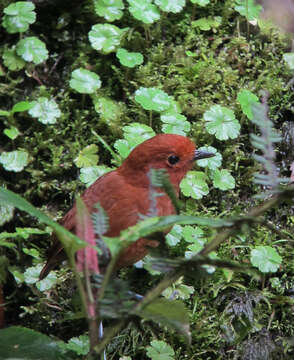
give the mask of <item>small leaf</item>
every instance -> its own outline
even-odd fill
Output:
[[[26,270],[24,273],[24,281],[28,284],[34,284],[39,281],[39,276],[42,269],[42,265],[40,263],[39,265],[30,267],[26,269]]]
[[[21,112],[26,111],[32,108],[34,104],[31,102],[26,101],[22,101],[17,103],[12,107],[11,113]]]
[[[58,280],[58,278],[55,272],[53,271],[51,271],[43,280],[37,281],[36,286],[38,289],[38,290],[42,292],[50,290],[53,286],[55,286]],[[43,264],[40,268],[40,272],[43,267]]]
[[[218,16],[213,17],[215,18],[207,17],[209,18],[202,18],[192,22],[192,27],[200,28],[200,30],[207,31],[217,28],[221,25],[222,18]]]
[[[272,272],[276,272],[279,268],[282,262],[282,258],[281,257],[273,247],[269,246],[257,246],[256,248],[251,250],[251,258],[250,258],[252,265],[258,268],[261,272],[265,273]]]
[[[283,56],[284,61],[285,61],[291,70],[294,70],[294,52],[289,52],[291,53],[284,53]]]
[[[77,355],[86,355],[88,354],[90,350],[89,337],[86,335],[81,335],[78,337],[74,337],[69,340],[66,344],[62,344],[62,347],[68,350],[74,351]]]
[[[121,38],[127,29],[121,29],[113,25],[107,24],[97,24],[92,26],[91,30],[89,33],[89,40],[91,44],[94,49],[100,51],[105,54],[115,51],[118,46],[119,48]]]
[[[221,166],[222,162],[222,156],[214,147],[210,146],[205,146],[207,147],[201,147],[197,150],[213,153],[215,154],[215,156],[210,158],[203,159],[197,160],[197,165],[201,167],[207,167],[211,170],[214,170]]]
[[[210,3],[210,0],[189,0],[194,4],[196,4],[200,6],[204,7]]]
[[[104,17],[107,21],[111,22],[117,20],[119,20],[123,15],[124,4],[123,4],[122,0],[110,0],[112,1],[106,0],[94,0],[95,11],[98,16]]]
[[[164,342],[165,341],[158,340],[154,340],[150,342],[151,346],[147,346],[147,356],[151,358],[153,360],[173,360],[175,359],[174,355],[175,355],[174,351],[171,346]]]
[[[11,4],[4,9],[4,14],[2,24],[6,29],[8,33],[18,33],[24,32],[28,29],[30,24],[34,23],[36,19],[36,13],[34,12],[35,6],[32,2],[24,1],[20,1]]]
[[[20,56],[26,61],[28,62],[32,62],[36,64],[39,64],[45,61],[48,57],[48,51],[47,51],[45,43],[40,40],[36,37],[28,37],[19,41],[16,45],[16,53]]]
[[[11,171],[18,172],[22,171],[24,168],[28,163],[28,154],[26,151],[18,150],[14,150],[16,151],[8,152],[3,152],[0,156],[0,162],[7,171]]]
[[[255,4],[255,0],[235,0],[235,10],[241,14],[241,15],[246,17],[248,21],[251,21],[259,18],[260,14],[262,10],[262,6],[258,4]]]
[[[201,199],[201,198],[209,193],[209,189],[207,183],[206,184],[207,177],[204,172],[193,171],[189,171],[185,177],[180,184],[180,186],[182,193],[186,196],[190,196],[195,199]]]
[[[97,145],[93,144],[91,144],[81,150],[78,156],[74,161],[77,167],[90,167],[96,165],[99,159],[98,155],[97,154],[98,149]]]
[[[80,173],[80,180],[88,187],[94,183],[97,179],[106,173],[113,170],[113,169],[110,168],[104,165],[98,165],[100,166],[95,165],[94,166],[84,167],[81,168]]]
[[[214,134],[218,140],[226,140],[230,138],[233,139],[239,135],[240,131],[240,125],[234,114],[232,110],[219,105],[213,105],[204,114],[204,119],[206,122],[205,126],[209,134]]]
[[[73,71],[71,77],[70,83],[70,87],[77,91],[77,92],[82,93],[90,94],[95,92],[95,91],[101,87],[101,84],[100,77],[95,73],[85,69],[80,68]]]
[[[32,117],[37,118],[41,123],[46,124],[55,124],[57,120],[55,120],[61,116],[61,112],[58,107],[57,103],[52,99],[48,99],[45,97],[40,97],[35,101],[31,102],[32,106],[29,110],[28,112]]]
[[[3,133],[8,137],[13,140],[17,138],[20,133],[18,129],[16,127],[12,126],[12,127],[4,129]]]
[[[173,301],[163,298],[155,300],[151,303],[144,307],[140,312],[135,313],[143,318],[155,321],[170,328],[179,332],[185,336],[188,341],[190,340],[189,321],[189,316],[187,311],[183,303],[177,300]]]
[[[132,68],[143,63],[144,59],[142,54],[137,52],[129,52],[125,49],[121,48],[120,47],[117,51],[116,55],[119,60],[121,64],[127,67]]]
[[[182,11],[182,10],[185,5],[185,0],[155,0],[155,3],[162,11],[167,12],[177,13]]]
[[[241,106],[243,113],[251,120],[253,119],[252,106],[252,104],[257,103],[259,103],[259,100],[257,96],[250,91],[248,90],[242,89],[238,94],[237,99]]]
[[[235,188],[235,180],[228,170],[224,169],[218,170],[220,169],[216,169],[213,173],[213,183],[214,187],[224,191],[227,190]]]
[[[187,121],[185,116],[177,113],[163,113],[165,114],[161,114],[160,118],[163,123],[162,127],[162,131],[165,133],[176,134],[185,136],[190,130],[191,126],[191,124]]]
[[[14,211],[14,207],[10,205],[6,204],[0,204],[0,226],[4,225],[5,223],[10,221],[13,217]]]
[[[124,110],[125,106],[123,102],[117,102],[109,98],[105,97],[98,96],[92,95],[92,100],[94,104],[95,108],[95,110],[100,116],[101,120],[106,122],[108,126],[112,126],[116,129],[120,130],[121,124],[121,119],[124,113],[125,109]]]
[[[26,63],[21,57],[16,54],[16,50],[14,48],[12,49],[5,49],[2,56],[3,58],[4,65],[10,70],[13,71],[17,71],[23,69]]]
[[[160,112],[167,110],[171,105],[172,101],[172,98],[162,90],[155,88],[148,88],[140,87],[135,93],[135,100],[146,110],[154,110]]]
[[[182,237],[182,231],[183,227],[180,225],[174,225],[170,232],[166,235],[166,241],[169,246],[173,246],[177,245],[180,241]]]
[[[150,0],[127,0],[130,6],[129,5],[129,10],[133,16],[135,18],[145,23],[146,24],[150,24],[160,19],[160,13],[158,9],[155,5],[152,4]]]

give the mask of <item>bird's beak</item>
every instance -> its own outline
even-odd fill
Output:
[[[194,159],[194,160],[198,160],[208,158],[213,157],[216,155],[213,153],[205,151],[195,150]]]

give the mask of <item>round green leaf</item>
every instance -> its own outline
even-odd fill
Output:
[[[20,56],[26,61],[35,63],[36,64],[42,63],[44,61],[48,58],[48,51],[47,51],[45,43],[40,40],[36,37],[28,37],[19,41],[16,46],[16,53]]]
[[[222,162],[222,156],[214,147],[210,146],[205,146],[207,147],[201,147],[197,150],[213,153],[216,155],[214,157],[198,160],[197,161],[197,165],[201,167],[207,167],[211,170],[214,170],[221,166]]]
[[[284,60],[287,64],[291,70],[294,70],[294,52],[289,52],[291,53],[287,53],[283,54],[283,58]]]
[[[129,5],[129,10],[133,16],[134,17],[138,20],[142,21],[146,24],[150,24],[160,19],[160,13],[157,7],[150,2],[150,0],[128,0]]]
[[[248,21],[251,21],[259,18],[259,16],[262,10],[262,6],[258,4],[255,4],[255,0],[236,0],[235,3],[235,10],[241,14],[241,15],[246,17]]]
[[[158,340],[154,340],[150,342],[151,346],[147,346],[146,351],[147,349],[147,356],[153,360],[174,360],[174,355],[175,355],[174,351],[171,346],[164,342],[165,341]]]
[[[95,166],[97,163],[99,159],[99,156],[97,155],[98,149],[97,145],[93,144],[86,146],[85,148],[80,151],[78,156],[74,161],[76,165],[76,166],[81,168],[84,167],[88,167]]]
[[[41,123],[46,124],[52,124],[56,123],[56,119],[60,117],[61,116],[61,112],[58,107],[57,103],[52,99],[48,99],[44,97],[40,97],[37,101],[32,102],[33,106],[28,112],[32,117],[37,118]]]
[[[106,173],[113,170],[113,169],[110,168],[106,166],[102,165],[99,166],[95,165],[96,166],[85,167],[81,168],[80,173],[80,180],[88,187],[94,183],[97,179]]]
[[[207,177],[205,173],[196,171],[189,171],[185,177],[180,184],[180,186],[181,190],[184,195],[189,197],[189,196],[195,199],[201,199],[201,198],[209,193],[209,189],[207,183],[206,184]]]
[[[109,24],[97,24],[92,26],[91,30],[89,33],[89,40],[93,48],[106,54],[115,51],[120,44],[121,37],[125,31],[125,29],[121,29],[113,25]]]
[[[77,91],[77,92],[82,93],[90,94],[95,92],[95,91],[101,87],[101,83],[100,78],[97,74],[88,70],[82,68],[78,68],[80,69],[77,69],[72,72],[72,76],[70,82],[70,87]]]
[[[164,113],[166,114],[161,114],[160,118],[163,123],[162,127],[162,131],[165,133],[177,134],[185,136],[190,130],[191,126],[191,124],[187,121],[185,116],[177,113]]]
[[[4,225],[5,223],[10,221],[13,217],[14,211],[14,207],[10,205],[6,204],[0,204],[0,226]]]
[[[12,126],[9,128],[4,129],[3,133],[8,137],[13,140],[17,138],[17,137],[20,133],[18,129],[16,127]]]
[[[124,9],[124,5],[122,1],[123,0],[94,0],[95,11],[98,16],[104,17],[107,21],[111,22],[115,20],[119,20],[123,15],[122,9]]]
[[[155,0],[155,3],[162,11],[167,12],[177,13],[181,11],[185,5],[185,0]]]
[[[4,65],[10,70],[12,71],[16,71],[20,70],[24,67],[26,63],[25,62],[22,58],[17,55],[15,49],[5,49],[2,56],[3,58]]]
[[[11,4],[4,9],[4,14],[2,24],[6,29],[8,33],[12,33],[25,32],[29,28],[29,24],[35,23],[36,18],[36,13],[34,12],[35,6],[32,1],[20,1]]]
[[[257,103],[259,103],[259,100],[257,96],[250,91],[245,89],[244,89],[240,91],[237,96],[237,99],[241,106],[243,113],[251,120],[253,119],[252,106],[252,104]]]
[[[121,48],[119,50],[118,48],[116,55],[119,60],[121,64],[127,67],[132,68],[143,63],[144,59],[142,54],[137,52],[129,52],[125,49]]]
[[[224,169],[221,170],[217,169],[213,172],[213,183],[214,187],[224,191],[227,190],[235,188],[235,180],[229,172],[228,170]]]
[[[194,4],[196,4],[203,7],[209,4],[210,2],[210,0],[189,0]]]
[[[252,265],[258,268],[261,272],[265,273],[272,272],[276,272],[279,268],[282,262],[282,258],[281,257],[273,247],[267,246],[257,246],[256,248],[251,250],[251,258],[250,258]]]
[[[120,130],[121,119],[124,113],[125,109],[125,104],[121,102],[117,102],[107,97],[95,96],[92,95],[92,100],[94,104],[95,110],[100,116],[101,120],[106,122],[108,126],[115,126]]]
[[[218,105],[213,105],[204,114],[204,119],[206,122],[205,126],[208,132],[215,135],[217,139],[222,140],[226,140],[230,138],[233,139],[239,135],[240,131],[240,125],[233,112],[233,111],[225,107]]]
[[[0,162],[7,171],[11,171],[18,172],[22,171],[24,168],[28,163],[28,153],[24,151],[18,150],[14,150],[16,151],[8,152],[2,152],[0,156]]]
[[[155,88],[150,88],[140,87],[135,93],[135,100],[146,110],[154,110],[159,112],[167,110],[171,105],[173,99],[167,94],[163,91],[159,89]]]

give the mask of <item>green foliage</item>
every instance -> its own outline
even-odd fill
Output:
[[[55,100],[46,98],[44,97],[40,97],[35,101],[31,102],[29,105],[30,107],[28,112],[32,117],[37,118],[41,123],[46,124],[54,124],[56,123],[58,118],[61,116],[61,112]],[[27,108],[23,108],[23,109],[19,111],[23,111]]]
[[[167,12],[177,13],[182,11],[184,6],[185,6],[185,0],[155,0],[155,3],[162,11]]]
[[[142,87],[135,91],[135,100],[146,110],[154,110],[160,112],[167,110],[170,108],[172,100],[170,96],[163,91],[159,89],[155,88],[146,88]]]
[[[92,26],[91,30],[89,33],[89,40],[91,44],[94,49],[100,51],[104,54],[107,54],[116,51],[120,44],[121,39],[127,29],[121,29],[114,25],[108,24],[97,24]]]
[[[72,338],[66,343],[61,342],[57,344],[61,347],[59,348],[61,348],[68,351],[72,351],[74,352],[78,355],[86,355],[88,354],[90,349],[89,338],[87,335],[80,335],[82,336]]]
[[[18,137],[20,133],[19,132],[17,128],[13,126],[12,127],[4,129],[3,133],[8,137],[13,140],[17,138],[17,135]]]
[[[36,13],[34,12],[35,6],[32,2],[18,1],[20,2],[13,3],[8,6],[4,9],[4,14],[2,22],[3,27],[7,30],[8,33],[18,33],[24,32],[28,29],[30,24],[34,23],[36,19]]]
[[[182,181],[180,185],[181,190],[184,195],[196,199],[201,199],[201,198],[209,193],[209,189],[207,183],[207,175],[202,172],[196,171],[190,171]]]
[[[214,187],[224,191],[227,190],[236,188],[235,187],[235,181],[231,174],[230,174],[228,170],[224,169],[218,170],[220,169],[216,169],[213,173],[213,183]]]
[[[16,52],[15,47],[11,49],[5,49],[2,56],[4,65],[10,70],[13,71],[17,71],[23,69],[26,63],[21,57],[16,54]]]
[[[234,139],[239,135],[240,131],[240,125],[237,119],[236,119],[233,111],[225,107],[218,105],[212,105],[210,109],[205,112],[203,117],[206,122],[205,126],[209,134],[214,134],[218,140],[228,140],[229,138]]]
[[[16,53],[24,60],[28,62],[32,62],[35,64],[39,64],[43,62],[48,59],[48,51],[47,51],[45,43],[37,38],[38,37],[27,37],[19,41],[16,45]]]
[[[137,52],[129,52],[125,49],[121,48],[119,48],[116,53],[116,55],[119,60],[121,64],[127,67],[132,68],[143,63],[144,59],[142,54]]]
[[[237,99],[241,106],[243,113],[251,120],[253,119],[252,106],[254,104],[258,103],[259,101],[258,97],[250,91],[248,90],[242,89],[238,94]]]
[[[259,18],[260,14],[262,10],[262,6],[258,4],[257,5],[255,0],[235,0],[235,10],[239,12],[241,15],[246,17],[248,21],[254,20],[258,18]]]
[[[141,21],[145,24],[151,24],[160,19],[160,13],[158,9],[155,5],[151,3],[151,0],[127,0],[129,4],[129,10],[133,17],[140,21]]]
[[[107,0],[94,0],[95,11],[98,16],[104,17],[107,21],[111,22],[117,20],[119,20],[123,15],[123,13],[124,5],[122,0],[115,0],[111,1]]]
[[[210,31],[211,29],[215,29],[214,30],[220,26],[221,24],[222,18],[218,16],[213,17],[215,18],[202,18],[198,20],[192,22],[193,27],[199,28],[201,30],[206,31]]]
[[[27,165],[29,160],[29,156],[27,152],[22,150],[14,150],[16,151],[7,152],[3,152],[0,156],[0,162],[4,168],[5,170],[10,171],[19,172],[23,170]]]
[[[74,161],[77,167],[83,168],[84,167],[85,168],[97,165],[99,158],[97,154],[98,149],[97,145],[93,144],[91,144],[81,150],[78,156]]]
[[[163,113],[165,114],[161,114],[160,118],[163,124],[162,127],[162,131],[165,133],[177,134],[185,136],[190,130],[191,126],[189,122],[187,121],[185,116],[178,113]]]
[[[210,3],[210,0],[189,0],[194,4],[196,4],[200,6],[204,7]]]
[[[284,60],[287,64],[291,70],[294,70],[294,52],[289,52],[291,53],[287,53],[283,54],[283,58]]]
[[[278,270],[282,262],[282,258],[274,248],[270,246],[257,246],[257,247],[251,250],[251,255],[250,259],[253,266],[257,267],[260,271],[264,273],[275,272]]]
[[[83,167],[81,168],[80,173],[80,180],[88,187],[93,184],[96,180],[104,174],[112,170],[112,169],[103,165],[97,166],[98,165],[93,165],[95,166]]]
[[[101,87],[101,84],[100,77],[96,74],[90,71],[85,69],[80,68],[73,71],[72,74],[70,82],[70,87],[80,93],[91,94]]]
[[[12,219],[14,214],[14,207],[10,205],[6,204],[0,204],[0,226],[4,225],[4,224]]]
[[[215,170],[222,165],[222,156],[217,150],[217,149],[211,146],[203,146],[205,147],[201,147],[197,150],[213,153],[215,154],[215,156],[210,158],[203,159],[197,160],[197,165],[201,167],[206,167],[211,170]]]
[[[166,342],[158,340],[153,340],[147,348],[147,356],[151,358],[153,360],[173,360],[175,354],[173,349]]]

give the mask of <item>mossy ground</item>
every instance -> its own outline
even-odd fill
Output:
[[[0,126],[1,151],[11,151],[17,148],[25,149],[30,155],[30,164],[20,173],[1,171],[1,183],[21,195],[55,219],[59,218],[70,207],[75,195],[84,188],[78,178],[79,172],[73,161],[83,147],[97,142],[93,129],[111,145],[122,136],[122,126],[134,122],[150,124],[150,116],[134,101],[133,92],[140,87],[159,87],[177,100],[192,126],[190,137],[200,146],[209,145],[216,147],[223,157],[223,167],[230,170],[236,180],[236,189],[227,192],[211,189],[209,195],[201,200],[186,199],[185,213],[208,215],[214,217],[240,215],[257,202],[252,198],[261,189],[252,183],[253,173],[260,168],[251,158],[253,150],[249,140],[249,133],[256,130],[242,112],[236,98],[240,89],[246,88],[257,94],[262,90],[268,90],[270,115],[277,129],[281,130],[284,123],[293,121],[293,90],[289,84],[293,74],[282,60],[282,55],[290,50],[290,41],[276,30],[264,35],[258,27],[250,25],[247,33],[247,22],[234,11],[232,1],[212,1],[206,8],[194,7],[190,2],[180,14],[162,15],[160,22],[146,27],[127,14],[115,24],[121,27],[129,26],[133,29],[129,42],[125,39],[124,46],[133,51],[140,51],[144,56],[144,64],[132,70],[122,67],[113,53],[104,56],[92,49],[87,36],[92,25],[104,20],[96,17],[91,2],[77,2],[74,6],[47,1],[37,5],[37,21],[27,33],[36,34],[46,43],[50,56],[46,64],[28,65],[24,71],[12,72],[2,66],[0,93],[1,109],[9,109],[18,101],[50,95],[54,97],[63,114],[56,125],[43,125],[25,113],[15,114],[15,122],[22,135],[12,142],[2,133],[7,124],[3,117]],[[188,348],[182,338],[157,326],[146,323],[137,328],[131,326],[115,338],[109,349],[114,359],[126,354],[137,360],[146,358],[145,349],[153,338],[163,339],[175,349],[177,359],[284,359],[293,357],[292,341],[294,331],[293,300],[293,248],[286,242],[281,242],[279,248],[283,261],[280,271],[275,274],[265,275],[262,282],[250,275],[234,273],[225,277],[221,268],[210,276],[199,280],[187,279],[186,283],[195,287],[195,293],[185,302],[190,312],[192,345]],[[70,274],[63,269],[59,275],[59,284],[48,293],[41,293],[32,287],[16,284],[9,273],[4,289],[8,297],[7,320],[9,325],[20,324],[66,340],[86,331],[86,324],[80,319],[74,319],[78,307],[72,299],[74,289]],[[98,73],[103,85],[98,94],[122,103],[119,117],[110,122],[101,121],[89,96],[75,93],[69,86],[70,73],[79,66]],[[281,239],[263,226],[255,228],[243,228],[242,238],[232,238],[220,247],[218,254],[222,259],[233,259],[242,263],[249,263],[250,247],[263,244],[268,245]],[[221,142],[205,132],[202,114],[214,103],[232,108],[241,124],[241,135],[235,140]],[[293,231],[294,211],[288,204],[282,204],[280,208],[267,212],[267,220],[286,231]],[[143,270],[127,269],[122,271],[121,276],[130,279],[135,291],[143,292],[157,281]],[[17,241],[17,253],[6,249],[0,251],[12,264],[23,270],[32,262],[21,250],[28,240]],[[28,216],[17,211],[13,221],[5,224],[5,230],[13,232],[15,227],[40,226]],[[204,32],[193,25],[193,21],[208,16],[221,16],[221,26]],[[284,141],[282,145],[284,157],[277,152],[277,161],[283,176],[289,176],[290,160],[287,155],[291,150]],[[33,236],[30,240],[30,246],[38,247],[44,256],[50,239]],[[18,35],[9,35],[1,30],[0,42],[10,48],[17,40]],[[99,163],[111,165],[111,155],[99,143]],[[159,117],[153,113],[152,126],[156,132],[160,131]],[[186,56],[187,51],[193,52],[193,56]],[[64,26],[58,25],[63,18]]]

